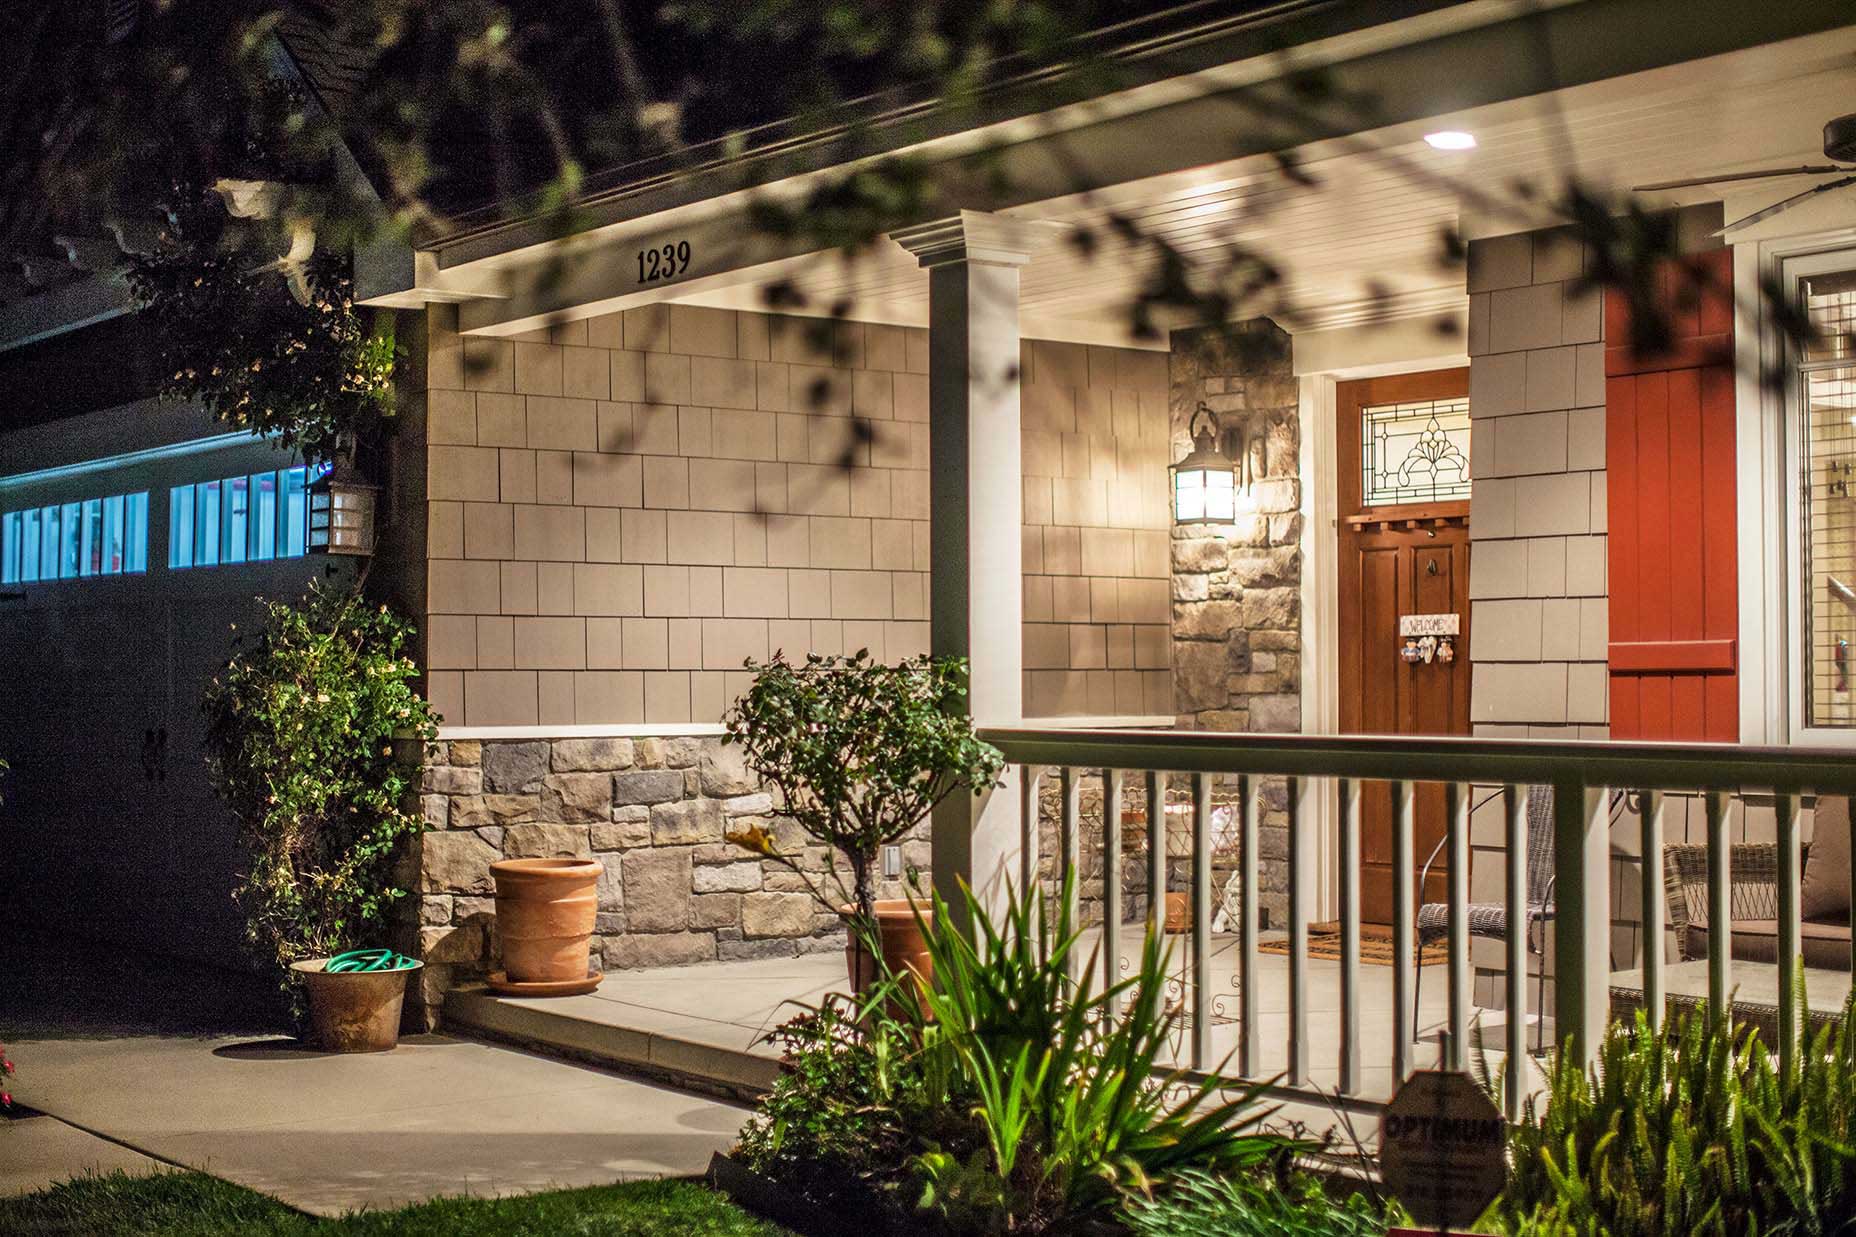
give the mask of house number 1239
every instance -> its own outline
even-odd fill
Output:
[[[650,283],[669,279],[687,272],[691,262],[691,246],[689,241],[685,240],[644,249],[637,253],[639,283]]]

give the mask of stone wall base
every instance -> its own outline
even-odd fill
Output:
[[[755,857],[726,841],[723,834],[755,825],[771,831],[782,853],[794,855],[808,876],[832,888],[829,853],[780,813],[781,804],[742,763],[740,750],[716,737],[616,738],[439,741],[428,749],[421,805],[429,831],[418,840],[417,950],[426,966],[416,1004],[430,1026],[448,988],[482,978],[501,963],[490,863],[508,857],[594,857],[603,867],[590,963],[603,971],[795,955],[843,948],[842,923],[807,891],[805,878],[773,861]],[[925,885],[929,854],[925,828],[904,843],[904,870],[918,869]],[[900,896],[901,882],[888,882],[883,896]]]

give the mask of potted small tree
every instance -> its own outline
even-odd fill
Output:
[[[847,966],[853,987],[862,992],[876,977],[872,948],[880,950],[891,975],[909,967],[926,983],[930,963],[917,918],[932,913],[906,899],[878,900],[874,868],[883,846],[900,840],[949,795],[963,791],[980,795],[997,784],[1004,757],[976,737],[964,710],[967,666],[963,659],[919,656],[886,666],[862,650],[851,656],[810,656],[796,665],[777,652],[769,663],[747,662],[755,681],[726,716],[727,742],[742,745],[746,764],[781,795],[784,812],[809,836],[827,846],[829,886],[794,857],[779,850],[771,834],[759,826],[728,835],[731,842],[796,872],[816,899],[848,922]]]
[[[424,827],[415,807],[418,768],[397,753],[396,743],[435,737],[435,717],[413,686],[419,671],[405,650],[413,630],[385,606],[370,605],[355,592],[313,587],[300,605],[266,601],[257,633],[236,638],[233,658],[206,690],[207,762],[214,787],[236,816],[248,864],[234,893],[247,919],[246,941],[259,957],[277,966],[294,1015],[307,1017],[310,1041],[329,1051],[379,1051],[396,1043],[405,983],[418,964],[381,949],[367,966],[328,966],[332,956],[382,942],[389,908],[407,892],[393,884],[393,866],[405,842]]]

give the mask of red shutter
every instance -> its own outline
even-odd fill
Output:
[[[1697,300],[1673,291],[1678,277],[1673,268],[1663,276],[1665,303],[1673,307],[1676,339],[1668,353],[1646,357],[1635,356],[1628,343],[1629,311],[1615,291],[1606,295],[1610,734],[1617,739],[1738,741],[1735,391],[1732,358],[1731,250],[1721,249],[1697,258],[1708,290]]]

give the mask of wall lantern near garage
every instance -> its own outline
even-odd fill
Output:
[[[309,487],[309,515],[308,548],[311,552],[335,555],[367,556],[375,552],[376,514],[379,487],[369,482],[352,466],[340,465],[321,476]]]
[[[1214,523],[1232,523],[1236,520],[1238,458],[1244,454],[1240,431],[1223,436],[1216,416],[1207,404],[1200,401],[1187,427],[1194,443],[1191,452],[1172,466],[1175,524]]]

